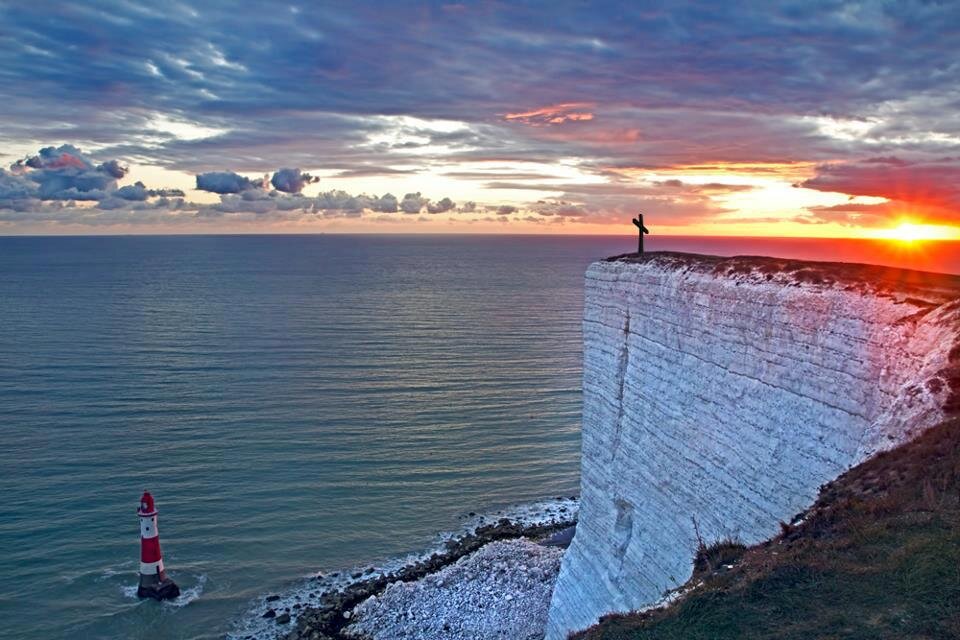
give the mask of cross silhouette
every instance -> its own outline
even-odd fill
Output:
[[[644,234],[649,234],[649,230],[644,226],[643,221],[643,214],[638,214],[638,217],[632,220],[633,224],[638,227],[639,238],[638,241],[638,254],[642,256],[644,252],[643,241]]]

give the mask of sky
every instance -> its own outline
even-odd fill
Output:
[[[0,234],[405,232],[409,233],[621,233],[639,211],[657,234],[960,238],[960,2],[891,2],[384,2],[27,2],[0,0]]]

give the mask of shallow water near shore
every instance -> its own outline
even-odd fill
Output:
[[[4,638],[220,638],[246,620],[266,593],[290,593],[310,574],[380,563],[431,548],[439,531],[456,531],[471,512],[493,513],[510,505],[577,493],[578,479],[582,283],[588,262],[633,249],[636,237],[197,236],[193,237],[0,238],[0,567]],[[184,592],[179,600],[161,604],[134,598],[139,542],[135,506],[145,486],[157,497],[165,561]],[[745,240],[651,239],[648,248],[844,259],[816,240],[783,245]],[[928,261],[905,266],[957,271],[960,265],[937,268]],[[868,261],[871,246],[856,245]]]

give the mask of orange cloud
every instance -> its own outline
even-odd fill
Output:
[[[508,113],[503,116],[504,120],[521,122],[533,126],[554,125],[574,121],[588,121],[594,119],[594,113],[587,111],[577,111],[577,109],[591,108],[593,105],[589,103],[564,103],[516,113]]]
[[[733,162],[719,161],[694,164],[679,164],[668,166],[644,167],[617,167],[614,171],[627,175],[644,174],[654,171],[658,174],[706,175],[728,174],[735,175],[780,177],[788,179],[805,179],[814,173],[815,163],[794,161],[780,162]]]

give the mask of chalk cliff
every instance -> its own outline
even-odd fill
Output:
[[[812,503],[821,485],[878,451],[895,446],[941,420],[946,410],[960,407],[960,278],[877,267],[753,258],[722,258],[663,253],[594,263],[586,272],[581,507],[577,533],[564,559],[550,607],[547,640],[558,640],[597,621],[604,613],[643,609],[689,579],[698,532],[707,543],[730,536],[752,545],[777,533],[780,524]]]

